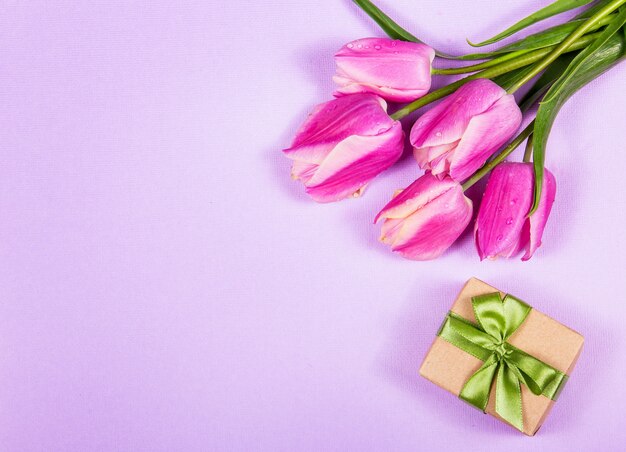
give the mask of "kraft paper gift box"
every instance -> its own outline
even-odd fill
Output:
[[[473,353],[474,344],[464,345],[468,352],[451,343],[465,344],[466,329],[474,324],[483,331],[482,324],[491,321],[487,318],[483,323],[477,322],[475,300],[489,294],[498,293],[500,302],[505,295],[497,289],[473,277],[465,285],[459,294],[426,356],[420,368],[420,375],[456,396],[462,395],[467,402],[476,393],[468,382],[477,372],[491,362],[496,364],[483,372],[493,376],[491,386],[483,381],[483,400],[488,397],[486,403],[471,403],[488,413],[513,426],[527,435],[534,435],[543,423],[578,359],[583,345],[583,336],[530,306],[522,321],[506,340],[506,347],[515,351],[507,353],[497,351],[498,347],[489,345],[489,338],[479,331],[474,333],[479,341],[485,339],[487,348],[493,348],[494,352]],[[498,357],[506,355],[514,359],[520,356],[535,363],[539,360],[537,379],[543,380],[544,386],[551,388],[537,395],[541,390],[535,387],[534,392],[524,383],[517,385],[509,382],[519,375],[522,380],[528,376],[514,369],[510,372],[502,370],[503,376],[501,381],[499,367],[508,368],[508,364],[500,367]],[[496,395],[498,383],[502,386],[501,391],[521,391],[521,414],[516,421],[505,419],[496,412],[496,398],[505,413],[507,403],[501,403],[507,397]],[[509,419],[516,418],[515,409],[512,410]],[[553,379],[545,373],[541,375],[544,370],[555,375]],[[513,401],[513,405],[519,410],[519,402]],[[473,379],[484,379],[484,375]],[[516,399],[509,394],[509,398]]]

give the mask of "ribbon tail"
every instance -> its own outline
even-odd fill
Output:
[[[542,394],[554,401],[568,377],[563,373],[541,361],[517,349],[512,348],[507,359],[508,364],[519,373],[518,377],[522,383],[527,385],[530,390],[536,395]]]
[[[520,381],[518,377],[511,367],[506,362],[500,365],[498,371],[496,389],[496,402],[495,406],[497,414],[519,430],[523,432],[523,418],[521,392]]]
[[[500,365],[493,355],[485,361],[479,370],[470,377],[463,387],[458,397],[479,409],[485,411],[488,402],[491,389],[497,371]]]

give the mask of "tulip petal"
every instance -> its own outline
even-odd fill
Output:
[[[429,164],[434,168],[438,166],[439,162],[444,161],[456,148],[459,141],[455,141],[451,143],[428,147],[422,148],[419,153],[414,150],[414,156],[421,168],[422,167]],[[446,170],[448,165],[444,163]],[[432,171],[436,174],[438,172]]]
[[[404,135],[400,122],[395,122],[391,128],[380,135],[367,137],[359,136],[351,136],[340,142],[331,152],[321,164],[313,176],[306,184],[306,191],[315,200],[319,202],[330,202],[342,199],[355,193],[381,172],[387,169],[400,158],[403,150],[403,141]]]
[[[397,219],[386,219],[383,223],[381,227],[381,234],[380,241],[384,243],[389,245],[393,244],[395,236],[401,227],[403,222],[402,217]]]
[[[541,246],[541,238],[555,199],[556,193],[556,180],[553,174],[545,168],[544,175],[544,180],[543,187],[540,198],[539,206],[533,215],[527,220],[529,237],[526,252],[522,258],[525,261],[531,258],[538,247]]]
[[[439,257],[453,244],[466,228],[472,218],[472,203],[467,197],[463,196],[462,190],[459,186],[448,191],[424,206],[416,213],[408,217],[404,222],[392,245],[392,250],[409,259],[416,260],[430,260]]]
[[[428,93],[429,88],[409,90],[404,89],[402,90],[384,86],[382,87],[365,83],[354,83],[348,82],[336,89],[334,95],[337,96],[347,95],[357,93],[374,93],[387,100],[400,103],[407,102],[417,99]],[[341,78],[334,76],[333,81],[338,84],[342,84],[340,82]]]
[[[296,160],[300,160],[310,163],[320,164],[333,149],[337,143],[352,135],[373,136],[391,127],[394,121],[386,114],[386,104],[383,99],[372,94],[359,94],[336,99],[316,106],[313,111],[298,131],[291,147],[283,151],[287,157]]]
[[[332,141],[323,142],[297,147],[293,147],[285,149],[283,151],[286,157],[295,161],[301,161],[310,164],[320,165],[323,161],[336,145],[336,143]]]
[[[471,118],[466,130],[454,151],[454,158],[450,164],[449,175],[457,181],[463,181],[469,177],[486,162],[486,160],[516,132],[522,121],[522,114],[512,95],[505,95],[498,100],[485,112]]]
[[[533,170],[531,165],[523,163],[502,163],[495,168],[490,176],[481,204],[475,226],[475,242],[481,261],[485,258],[509,257],[516,253],[525,245],[522,233],[528,212],[532,203],[533,183]]]
[[[471,120],[474,116],[481,114],[487,110],[502,97],[507,93],[502,88],[488,79],[479,79],[468,82],[418,119],[411,130],[410,139],[411,144],[418,149],[449,144],[461,139]]]
[[[379,218],[394,219],[405,218],[424,206],[453,188],[457,185],[454,181],[449,178],[441,181],[429,174],[425,174],[399,193],[379,212],[375,218],[374,223],[378,222]]]
[[[423,44],[393,40],[386,38],[366,38],[351,42],[342,47],[336,54],[337,74],[333,79],[339,86],[335,95],[349,94],[361,92],[371,92],[379,95],[384,98],[398,102],[404,102],[413,100],[427,93],[430,88],[431,80],[431,63],[434,58],[434,50]]]
[[[302,161],[295,160],[292,165],[292,169],[291,173],[293,180],[300,180],[306,184],[313,176],[319,165],[307,163]]]
[[[375,218],[375,222],[384,217],[381,232],[381,241],[391,246],[392,250],[407,258],[415,260],[429,260],[439,256],[459,237],[472,218],[472,203],[464,194],[461,185],[448,177],[441,180],[427,172],[405,189],[397,193]]]

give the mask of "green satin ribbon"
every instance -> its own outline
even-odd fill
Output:
[[[499,416],[523,432],[521,384],[525,384],[535,395],[543,395],[553,400],[557,398],[567,379],[567,375],[508,343],[508,339],[524,321],[532,308],[522,301],[510,295],[506,295],[503,300],[498,292],[472,297],[472,304],[478,325],[450,311],[437,334],[443,339],[484,362],[482,366],[467,380],[458,397],[485,412],[492,386],[495,381],[495,409]]]

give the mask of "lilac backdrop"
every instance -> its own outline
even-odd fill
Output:
[[[405,261],[380,246],[372,218],[396,188],[407,185],[418,173],[409,157],[374,182],[362,198],[324,206],[312,203],[289,177],[289,162],[279,153],[312,106],[331,96],[332,53],[350,39],[381,34],[349,1],[49,1],[0,1],[0,254],[0,449],[8,451],[215,450],[219,451],[356,450],[525,450],[531,446],[547,450],[617,450],[626,443],[623,415],[626,336],[624,282],[626,243],[621,239],[626,218],[624,128],[626,64],[601,77],[564,107],[550,139],[547,163],[558,178],[557,201],[540,250],[530,262],[479,262],[469,235],[440,260],[424,263]],[[477,276],[519,296],[586,335],[586,347],[571,380],[538,436],[530,439],[471,408],[418,376],[418,366],[455,294],[469,276]],[[380,4],[425,39],[448,51],[465,51],[464,37],[484,38],[547,1],[498,1],[384,0]]]

